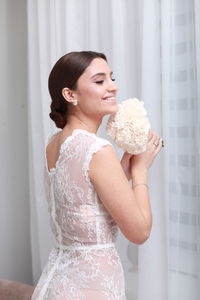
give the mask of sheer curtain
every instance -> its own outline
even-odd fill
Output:
[[[118,96],[119,101],[135,96],[143,100],[148,110],[152,128],[159,132],[165,142],[165,146],[150,171],[150,188],[154,221],[151,237],[145,244],[139,247],[129,242],[120,234],[117,243],[125,273],[127,300],[150,300],[198,299],[199,286],[199,150],[198,146],[199,138],[199,70],[196,65],[199,60],[199,31],[198,1],[182,0],[114,0],[43,0],[28,0],[29,88],[29,122],[31,209],[33,272],[35,284],[47,259],[52,243],[43,184],[44,147],[48,138],[56,129],[48,116],[50,99],[47,88],[47,80],[51,67],[60,56],[70,51],[83,50],[101,51],[106,54],[120,88]],[[98,134],[105,137],[106,117]],[[121,151],[117,149],[120,158]]]
[[[188,0],[162,0],[160,1],[142,1],[142,21],[141,48],[142,52],[141,63],[142,68],[141,75],[141,96],[153,118],[154,128],[160,128],[165,142],[165,148],[159,159],[163,160],[160,165],[157,161],[153,168],[158,167],[161,171],[153,170],[150,178],[152,190],[152,205],[154,213],[154,222],[152,235],[148,242],[139,248],[139,272],[138,299],[168,299],[172,300],[179,299],[199,299],[199,260],[200,256],[199,249],[199,229],[200,197],[199,188],[200,184],[199,167],[199,139],[200,135],[199,116],[199,85],[200,81],[199,72],[199,20],[200,16],[199,3]]]
[[[199,111],[198,86],[200,78],[197,72],[197,46],[196,31],[195,21],[199,20],[199,10],[195,9],[195,2],[187,0],[181,1],[174,1],[163,1],[161,18],[162,38],[161,46],[162,48],[162,78],[163,122],[164,134],[167,138],[167,142],[165,150],[165,170],[164,174],[165,182],[165,200],[168,206],[168,246],[169,290],[169,299],[199,299],[199,261],[200,257],[199,250],[199,226],[200,202],[199,187],[200,183],[199,170]]]
[[[164,187],[164,182],[163,173],[164,175],[163,163],[166,150],[163,149],[149,171],[149,181],[151,200],[153,215],[153,224],[151,236],[145,244],[139,247],[138,258],[138,297],[135,299],[142,300],[152,299],[157,300],[168,300],[168,291],[167,284],[168,280],[167,253],[167,225],[166,206],[163,193]],[[151,127],[159,133],[167,145],[168,142],[164,134],[162,123],[162,88],[160,75],[162,70],[161,59],[161,33],[160,26],[161,18],[160,14],[161,10],[161,5],[159,1],[151,0],[145,0],[140,2],[139,12],[140,16],[139,27],[140,25],[140,49],[141,53],[140,64],[140,97],[145,103],[151,123]]]

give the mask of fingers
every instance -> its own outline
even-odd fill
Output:
[[[153,137],[154,135],[154,131],[153,130],[149,130],[148,135],[148,141],[150,141]]]
[[[124,154],[128,160],[129,159],[134,155],[127,152],[125,152]]]
[[[158,153],[161,150],[162,146],[162,139],[155,131],[151,130],[150,129],[148,136],[149,140],[148,141],[148,146],[150,150],[151,148],[154,152]]]
[[[149,136],[148,134],[149,138],[148,143],[152,146],[154,144],[158,145],[157,144],[159,143],[160,137],[155,131],[151,130],[149,132]]]
[[[162,139],[160,138],[157,144],[157,146],[154,145],[154,150],[155,154],[158,154],[162,148]]]
[[[161,138],[158,136],[156,136],[155,139],[154,139],[152,144],[154,147],[158,147],[161,141]]]

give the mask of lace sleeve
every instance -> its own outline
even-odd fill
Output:
[[[88,172],[89,170],[89,166],[92,159],[93,154],[94,154],[102,149],[102,147],[109,145],[113,146],[112,145],[109,141],[102,139],[98,138],[97,141],[92,144],[86,155],[85,160],[83,164],[83,170],[84,176],[87,181],[87,182],[91,184],[91,182],[89,178]]]

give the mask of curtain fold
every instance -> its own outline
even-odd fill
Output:
[[[197,40],[195,36],[196,29],[195,18],[199,18],[199,13],[194,6],[194,1],[184,1],[172,0],[170,1],[161,1],[162,5],[161,24],[162,32],[161,36],[162,58],[162,90],[163,112],[163,121],[164,135],[167,141],[165,149],[164,170],[165,201],[168,207],[168,249],[169,299],[199,299],[199,289],[199,243],[199,186],[200,182],[199,173],[198,155],[199,149],[199,128],[197,120],[199,118],[197,89],[200,79],[197,74],[196,45]]]
[[[138,274],[139,279],[138,286],[138,300],[154,299],[155,300],[168,300],[167,285],[167,233],[166,220],[167,222],[165,203],[163,197],[164,182],[163,179],[163,162],[165,149],[163,149],[149,171],[149,182],[151,199],[151,203],[153,214],[153,223],[151,235],[148,241],[143,245],[139,247]],[[145,0],[141,2],[140,10],[141,22],[141,52],[140,97],[145,103],[151,123],[152,129],[156,130],[165,141],[166,144],[167,141],[163,135],[162,120],[162,99],[161,95],[162,91],[161,80],[161,41],[160,18],[161,5],[158,1],[150,0]]]

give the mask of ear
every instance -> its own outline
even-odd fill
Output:
[[[71,104],[73,102],[75,98],[73,93],[71,89],[70,91],[70,89],[66,87],[62,89],[62,94],[66,101],[70,102]]]

